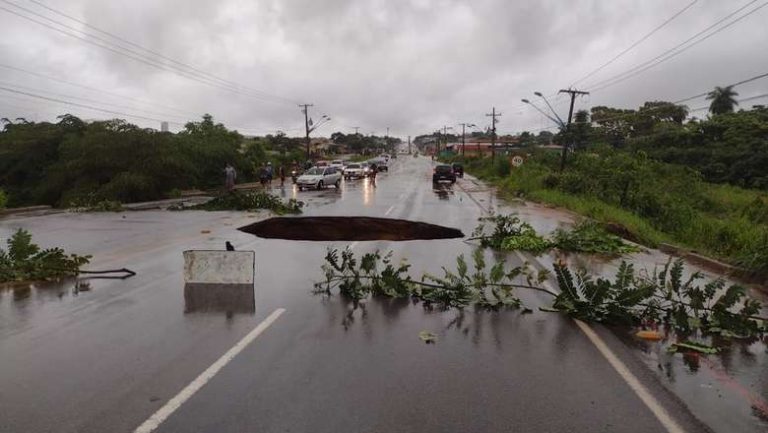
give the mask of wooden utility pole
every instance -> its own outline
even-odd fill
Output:
[[[302,111],[305,115],[305,119],[306,147],[306,156],[308,161],[311,160],[310,143],[310,130],[308,112],[308,107],[312,107],[314,104],[299,104],[299,107],[303,107]]]
[[[502,113],[496,113],[494,106],[491,113],[485,116],[492,117],[491,134],[492,163],[496,162],[495,161],[495,153],[496,133],[496,129],[497,117],[501,117]]]
[[[411,152],[411,138],[412,137],[408,136],[408,153],[410,156]]]
[[[465,155],[465,129],[467,126],[472,127],[476,126],[474,124],[466,123],[459,123],[462,127],[462,157],[466,156]]]
[[[353,127],[354,130],[355,128],[355,135],[358,135],[358,130],[359,132],[360,127]]]
[[[578,95],[588,95],[589,92],[572,89],[561,89],[558,93],[568,93],[570,96],[570,106],[569,111],[568,118],[565,131],[566,131],[566,140],[570,140],[570,127],[572,120],[575,98]],[[567,142],[563,144],[563,148],[561,157],[561,161],[560,172],[564,170],[566,162],[567,153],[570,143]]]

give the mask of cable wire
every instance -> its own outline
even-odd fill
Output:
[[[220,82],[193,71],[188,71],[178,67],[162,63],[146,55],[115,44],[103,38],[90,34],[17,5],[7,0],[0,0],[4,3],[44,19],[57,25],[76,32],[72,33],[5,7],[0,6],[0,10],[7,12],[19,17],[60,33],[147,65],[167,72],[171,72],[191,80],[240,95],[271,102],[288,103],[294,104],[289,99],[276,96],[244,92],[235,86]],[[88,38],[95,39],[98,43]]]
[[[614,62],[639,45],[689,9],[698,2],[698,0],[694,0],[652,30],[608,61],[572,83],[569,87],[573,87],[577,84],[589,78]],[[32,1],[36,0],[29,0]]]
[[[614,85],[626,80],[671,59],[737,23],[766,6],[768,6],[768,2],[763,3],[745,14],[737,18],[733,21],[717,29],[713,32],[696,41],[693,40],[732,17],[758,0],[751,0],[746,4],[698,33],[672,48],[653,58],[637,65],[624,72],[602,81],[595,83],[587,89],[593,93]],[[683,46],[692,41],[689,46]]]

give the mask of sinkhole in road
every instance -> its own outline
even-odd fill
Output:
[[[396,219],[369,217],[325,216],[327,217],[275,217],[239,228],[238,230],[264,238],[294,240],[317,241],[373,241],[377,240],[398,241],[461,238],[465,236],[460,230],[428,223]]]

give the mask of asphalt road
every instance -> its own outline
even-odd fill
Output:
[[[593,328],[605,347],[649,393],[645,403],[573,320],[535,309],[550,302],[544,294],[521,292],[522,300],[535,312],[428,311],[407,301],[371,300],[358,310],[338,297],[312,295],[312,283],[322,278],[321,267],[327,246],[343,247],[347,244],[260,239],[235,230],[262,216],[244,213],[147,211],[111,214],[61,214],[1,221],[3,234],[16,227],[29,228],[42,245],[60,245],[73,252],[94,254],[93,268],[133,268],[139,275],[126,281],[92,280],[90,291],[75,293],[72,282],[27,290],[0,291],[0,432],[132,432],[161,410],[166,416],[156,427],[157,432],[483,432],[510,431],[571,432],[671,432],[649,408],[648,401],[657,404],[683,432],[709,431],[627,346],[604,328]],[[498,206],[490,193],[468,179],[434,191],[430,182],[431,161],[401,156],[373,188],[364,181],[346,182],[341,191],[298,192],[289,187],[279,193],[308,200],[307,215],[364,215],[418,220],[458,228],[469,236],[483,210]],[[185,308],[181,251],[196,248],[223,248],[227,239],[239,249],[256,251],[255,312],[189,311]],[[471,254],[473,246],[460,239],[399,242],[355,242],[354,251],[393,250],[397,259],[407,257],[415,272],[439,273],[442,265],[452,266],[458,253]],[[168,412],[166,404],[270,316],[274,321],[211,376],[176,409]],[[436,344],[424,344],[417,335],[425,329],[438,335]],[[557,223],[544,218],[535,220],[542,227]],[[512,264],[521,259],[514,255],[507,259]]]

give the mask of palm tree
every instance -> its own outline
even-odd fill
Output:
[[[710,113],[715,115],[719,114],[730,113],[734,111],[734,107],[739,104],[734,97],[739,95],[733,90],[733,86],[722,87],[716,86],[714,90],[708,93],[706,99],[712,100],[709,109]]]

